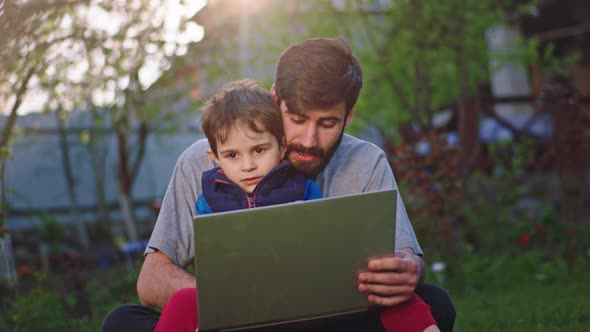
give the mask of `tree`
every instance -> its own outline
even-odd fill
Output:
[[[398,125],[410,122],[427,130],[432,127],[432,118],[437,111],[450,104],[473,95],[476,91],[475,87],[489,76],[489,53],[484,33],[490,27],[508,22],[503,7],[496,2],[471,0],[466,1],[404,0],[400,1],[352,0],[334,1],[323,0],[314,2],[267,3],[267,7],[258,10],[250,8],[244,11],[234,7],[233,11],[228,9],[229,1],[219,1],[197,15],[197,21],[205,26],[206,38],[196,46],[202,51],[206,46],[207,54],[216,54],[205,59],[210,80],[220,77],[227,79],[238,74],[236,68],[246,65],[258,69],[256,75],[267,81],[271,80],[272,71],[262,66],[272,68],[281,51],[291,43],[312,37],[331,37],[339,35],[346,37],[353,45],[354,52],[359,56],[365,72],[365,86],[357,108],[364,110],[356,115],[364,122],[376,125],[388,140],[394,135],[392,129]],[[258,33],[245,36],[238,30],[245,26]],[[248,46],[245,52],[240,50],[243,44]],[[214,43],[222,38],[225,43]]]
[[[2,12],[2,31],[9,31],[0,38],[2,61],[0,65],[0,77],[9,82],[0,93],[14,101],[0,141],[2,147],[6,146],[7,138],[14,125],[23,98],[32,85],[47,96],[46,111],[81,109],[96,107],[111,110],[111,124],[117,133],[119,163],[118,172],[120,196],[128,237],[132,240],[139,239],[132,216],[131,196],[134,180],[141,164],[151,123],[160,119],[161,106],[157,100],[146,101],[146,90],[162,72],[169,68],[177,56],[183,55],[186,45],[194,40],[194,24],[185,19],[197,10],[190,2],[167,0],[157,1],[100,1],[96,0],[78,1],[55,0],[46,2],[38,1],[7,1]],[[180,13],[180,21],[171,21],[166,15],[171,11]]]
[[[60,0],[48,1],[26,1],[4,0],[0,4],[0,60],[0,99],[6,100],[7,112],[8,116],[5,121],[0,136],[0,163],[2,182],[2,199],[0,209],[0,245],[3,249],[3,255],[0,265],[7,266],[10,271],[0,274],[1,279],[14,278],[14,259],[11,254],[10,235],[5,227],[5,223],[8,217],[8,210],[7,201],[8,191],[4,184],[4,175],[5,163],[10,157],[11,151],[9,146],[18,112],[24,99],[37,75],[45,70],[44,58],[54,44],[59,43],[64,36],[54,36],[53,31],[56,27],[55,23],[73,7],[73,1]]]

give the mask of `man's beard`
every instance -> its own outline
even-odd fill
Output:
[[[342,140],[343,132],[342,132],[337,142],[327,150],[323,150],[317,147],[311,148],[307,148],[299,144],[293,143],[288,144],[287,147],[286,154],[287,158],[296,170],[304,174],[308,178],[315,178],[324,168],[328,163],[339,146]],[[294,155],[295,153],[308,154],[316,157],[313,162],[309,162],[300,160]]]

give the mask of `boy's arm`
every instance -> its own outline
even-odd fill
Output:
[[[308,179],[307,181],[306,179],[306,186],[304,194],[304,200],[310,200],[323,198],[323,196],[320,188],[318,184],[314,181]]]

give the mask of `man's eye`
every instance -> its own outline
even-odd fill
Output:
[[[291,121],[296,124],[303,124],[305,122],[305,118],[296,116],[294,117],[290,117]]]
[[[336,126],[337,122],[333,121],[324,121],[326,122],[321,122],[320,125],[322,127],[328,129],[332,128]]]

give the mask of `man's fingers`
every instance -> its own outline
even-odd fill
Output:
[[[388,258],[375,259],[370,261],[368,265],[369,271],[384,271],[407,272],[412,271],[416,269],[416,264],[414,260],[395,257],[386,257]]]
[[[408,300],[410,296],[403,296],[383,297],[372,294],[367,297],[369,302],[382,306],[391,306],[399,304],[404,302]]]
[[[378,273],[364,272],[359,275],[358,279],[359,283],[383,284],[386,285],[400,285],[413,284],[416,278],[412,275],[407,273]]]
[[[397,296],[401,296],[399,295],[405,296],[413,292],[413,288],[408,285],[394,285],[396,286],[377,284],[359,284],[359,291],[372,294],[378,296],[388,297]]]

